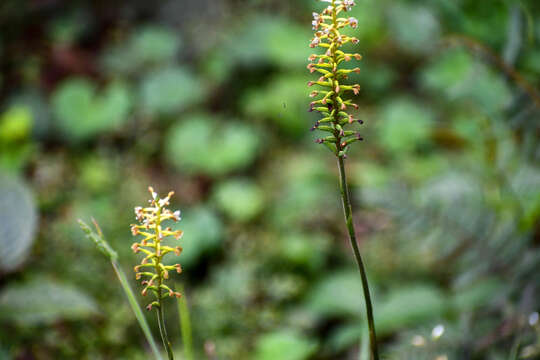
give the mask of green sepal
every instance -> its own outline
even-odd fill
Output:
[[[326,142],[323,142],[324,145],[331,151],[332,151],[332,153],[336,154],[337,152],[337,148],[335,144]]]
[[[318,126],[317,129],[322,131],[329,132],[333,133],[335,129],[329,126]]]

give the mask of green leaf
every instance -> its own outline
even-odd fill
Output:
[[[488,279],[465,288],[461,288],[454,290],[454,295],[451,300],[451,303],[455,312],[460,313],[473,310],[480,307],[485,306],[487,302],[495,296],[505,285],[496,279]]]
[[[420,145],[428,142],[432,123],[432,115],[430,111],[420,104],[408,99],[398,99],[391,102],[383,107],[379,124],[379,136],[381,145],[386,149],[394,152],[397,154],[405,152],[411,152]]]
[[[328,276],[318,283],[312,291],[308,294],[307,303],[308,308],[321,316],[351,316],[358,317],[363,316],[363,310],[365,307],[363,297],[363,292],[360,278],[358,272],[347,272],[335,273]]]
[[[202,207],[191,209],[182,212],[182,220],[177,224],[172,227],[184,230],[184,235],[180,241],[180,245],[184,248],[179,258],[171,257],[167,260],[174,262],[180,262],[184,268],[188,268],[194,265],[204,256],[220,247],[223,239],[223,226],[216,214],[212,210]]]
[[[421,76],[421,80],[423,84],[428,90],[441,92],[450,100],[458,100],[471,103],[476,106],[480,106],[484,110],[490,113],[496,113],[500,111],[510,103],[512,96],[511,92],[503,77],[500,76],[485,65],[475,59],[468,53],[463,50],[454,50],[445,53],[434,60],[432,64],[425,69]]]
[[[35,202],[30,190],[21,182],[13,178],[0,174],[0,211],[0,253],[0,271],[7,272],[15,269],[22,264],[29,254],[36,234],[38,216]]]
[[[103,60],[104,65],[110,73],[128,73],[137,71],[145,66],[162,65],[171,62],[177,54],[182,44],[179,36],[174,30],[158,26],[144,26],[132,33],[128,39],[121,43],[106,50]]]
[[[13,105],[0,115],[0,168],[10,172],[16,172],[23,168],[32,155],[34,148],[33,144],[30,142],[33,123],[33,119],[31,111],[27,106],[19,105]]]
[[[81,78],[73,78],[67,80],[56,89],[52,101],[53,111],[59,128],[73,141],[78,141],[87,139],[97,135],[117,130],[127,121],[127,117],[131,107],[131,99],[127,87],[121,83],[115,82],[108,85],[102,92],[98,94],[94,85],[89,80]]]
[[[440,36],[440,25],[432,10],[425,6],[413,5],[406,5],[401,3],[397,3],[389,8],[389,24],[393,37],[404,51],[422,54],[429,51],[434,48]]]
[[[240,221],[249,221],[259,214],[263,210],[264,204],[264,197],[261,189],[255,184],[249,181],[240,179],[230,180],[224,183],[219,184],[214,193],[214,198],[218,206],[228,215],[235,220]]]
[[[285,75],[269,82],[267,86],[263,89],[257,89],[247,93],[243,101],[245,114],[249,117],[257,117],[265,120],[268,119],[274,122],[286,134],[299,136],[305,134],[315,121],[315,115],[308,113],[309,104],[311,100],[308,96],[310,91],[306,84],[310,78],[309,76],[293,76]]]
[[[29,326],[43,324],[50,324],[62,320],[78,320],[87,318],[98,313],[97,306],[93,300],[76,288],[70,285],[62,284],[46,279],[34,279],[33,281],[22,284],[11,285],[3,289],[0,295],[0,320],[14,322],[20,325],[24,325]]]
[[[236,33],[228,39],[226,46],[228,57],[232,58],[234,62],[252,66],[260,62],[269,62],[287,68],[296,66],[301,67],[306,63],[308,57],[311,53],[309,46],[309,39],[312,35],[309,29],[290,22],[286,19],[278,17],[266,16],[260,16],[249,19],[247,24],[243,25],[240,31]]]
[[[313,341],[291,330],[283,330],[263,335],[259,338],[256,345],[255,356],[255,360],[273,360],[277,359],[284,360],[302,360],[307,359],[317,350],[317,344]]]
[[[140,92],[142,106],[145,111],[153,115],[162,115],[180,111],[197,102],[202,98],[204,93],[202,85],[187,69],[180,67],[169,67],[160,69],[149,73],[142,81]]]
[[[236,122],[224,122],[206,115],[194,115],[173,126],[169,132],[165,142],[166,155],[169,161],[180,170],[194,174],[200,173],[215,176],[221,175],[244,167],[250,164],[257,154],[260,139],[256,131],[248,125]]]
[[[276,250],[279,260],[284,260],[293,265],[315,271],[323,267],[325,260],[325,255],[329,244],[329,240],[327,237],[317,234],[293,233],[280,238]]]
[[[428,285],[416,284],[412,284],[405,288],[392,290],[386,299],[375,307],[375,321],[377,325],[377,331],[382,335],[391,333],[396,330],[407,327],[420,324],[426,321],[443,316],[447,306],[447,302],[444,294],[438,288]]]
[[[171,29],[157,26],[146,26],[134,33],[130,41],[131,55],[135,57],[140,63],[156,63],[166,61],[176,56],[181,45],[180,39],[177,33]]]
[[[0,116],[0,143],[5,142],[12,142],[24,140],[30,135],[33,121],[31,112],[26,106],[12,106]]]

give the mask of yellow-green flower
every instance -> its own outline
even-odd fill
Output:
[[[310,63],[306,66],[311,73],[318,72],[321,76],[315,81],[310,81],[307,86],[317,86],[323,89],[311,92],[310,96],[317,99],[311,103],[310,111],[319,111],[324,117],[316,123],[312,130],[317,129],[331,134],[316,141],[325,145],[336,155],[345,157],[349,144],[363,139],[356,130],[347,129],[352,122],[364,123],[360,120],[356,119],[349,112],[351,107],[358,110],[358,106],[349,99],[343,99],[348,92],[358,96],[361,86],[357,84],[349,85],[342,82],[348,78],[348,74],[361,72],[359,68],[349,69],[343,68],[342,64],[353,59],[360,60],[362,55],[355,53],[346,53],[339,48],[348,43],[357,44],[359,39],[342,33],[342,29],[349,27],[354,28],[358,27],[358,21],[353,17],[345,17],[339,15],[349,11],[355,4],[353,0],[322,0],[330,4],[320,13],[313,13],[312,25],[315,33],[309,47],[325,49],[323,54],[314,54],[309,57]]]
[[[134,236],[143,236],[142,241],[133,243],[132,248],[135,253],[142,253],[146,255],[142,260],[140,265],[135,266],[136,278],[138,280],[144,278],[142,282],[144,286],[142,293],[143,297],[150,291],[154,294],[157,300],[151,303],[146,307],[149,311],[153,306],[160,307],[162,299],[167,296],[171,296],[181,297],[180,293],[174,291],[163,283],[169,278],[169,271],[176,271],[179,275],[182,270],[180,264],[170,265],[163,264],[163,258],[168,254],[180,255],[182,248],[179,246],[173,247],[167,246],[162,243],[166,238],[171,237],[178,240],[182,237],[184,231],[178,230],[173,230],[169,227],[164,227],[163,223],[167,221],[172,221],[176,222],[181,220],[179,209],[173,212],[167,208],[174,193],[172,191],[164,198],[159,198],[157,194],[152,187],[148,187],[152,197],[148,207],[135,207],[134,211],[139,224],[131,224],[131,231]]]

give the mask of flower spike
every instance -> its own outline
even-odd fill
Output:
[[[323,75],[316,81],[309,81],[308,86],[316,85],[322,87],[324,91],[320,90],[315,90],[310,93],[310,97],[318,99],[310,103],[310,111],[317,111],[323,114],[324,118],[321,122],[328,122],[330,130],[315,126],[312,130],[318,129],[332,133],[334,136],[319,140],[316,142],[324,144],[338,157],[345,156],[349,145],[361,138],[357,131],[345,131],[344,126],[354,123],[353,116],[347,112],[349,107],[358,108],[358,106],[350,100],[342,100],[345,94],[359,95],[360,89],[360,84],[348,85],[340,82],[346,79],[351,72],[360,73],[360,68],[346,69],[340,66],[343,62],[348,62],[353,58],[357,60],[361,60],[361,55],[356,53],[346,53],[339,49],[347,43],[357,44],[359,39],[346,35],[341,32],[343,28],[349,27],[355,30],[358,26],[358,20],[353,17],[340,17],[341,12],[349,12],[355,4],[355,0],[320,0],[330,4],[320,13],[313,13],[312,25],[315,32],[310,44],[310,48],[324,48],[324,54],[313,54],[307,59],[311,62],[306,66],[310,73],[318,73]],[[335,146],[327,146],[331,144]]]
[[[134,208],[135,216],[139,223],[131,225],[131,233],[135,236],[144,236],[140,242],[135,242],[131,247],[135,253],[142,253],[145,255],[140,264],[134,268],[137,280],[144,279],[141,283],[145,286],[141,292],[144,297],[150,291],[155,295],[156,300],[147,306],[148,311],[153,308],[159,309],[161,307],[162,291],[165,291],[167,295],[171,296],[180,297],[181,294],[173,291],[164,284],[165,280],[169,279],[169,271],[180,273],[181,269],[180,264],[170,265],[165,265],[162,261],[165,255],[173,253],[179,256],[182,248],[178,246],[174,248],[164,245],[163,240],[169,237],[179,240],[183,236],[183,231],[179,230],[173,230],[169,227],[163,228],[162,223],[170,219],[175,222],[180,221],[180,210],[172,211],[167,208],[174,193],[171,190],[165,198],[160,198],[153,188],[149,187],[148,189],[151,195],[151,200],[149,200],[149,206],[144,208],[140,206]]]

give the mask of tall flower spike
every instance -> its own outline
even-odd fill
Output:
[[[160,198],[153,188],[149,186],[149,191],[151,195],[151,199],[148,207],[135,207],[135,216],[139,223],[131,225],[131,231],[134,236],[142,236],[142,241],[133,243],[132,250],[136,253],[142,253],[145,255],[140,264],[134,268],[137,280],[141,279],[144,286],[142,293],[144,297],[149,291],[155,295],[156,300],[150,303],[147,307],[148,310],[161,307],[161,300],[166,296],[173,296],[180,297],[181,294],[172,290],[163,282],[170,277],[169,271],[181,272],[181,268],[180,264],[170,265],[164,265],[163,258],[168,254],[174,254],[179,255],[182,249],[180,246],[172,247],[164,245],[163,241],[169,237],[179,240],[183,236],[183,231],[179,230],[173,230],[168,227],[163,227],[163,222],[170,220],[175,222],[180,221],[180,210],[172,211],[167,208],[174,193],[172,191],[164,198]]]
[[[312,91],[310,96],[316,99],[310,105],[310,111],[318,111],[323,115],[323,119],[318,120],[312,130],[316,129],[330,134],[315,141],[325,145],[336,155],[340,178],[340,186],[345,222],[348,232],[351,246],[358,268],[362,284],[368,324],[372,360],[379,360],[373,310],[367,275],[356,239],[350,198],[345,169],[345,163],[346,153],[351,143],[362,140],[361,136],[357,131],[348,129],[352,123],[357,122],[362,125],[362,120],[354,119],[353,115],[348,112],[351,107],[357,110],[358,106],[350,100],[343,99],[346,92],[357,96],[361,88],[358,84],[348,85],[341,82],[352,72],[358,73],[360,68],[348,69],[340,66],[343,62],[347,62],[353,59],[360,60],[362,55],[347,53],[341,50],[342,46],[349,43],[358,44],[358,39],[341,33],[341,29],[349,26],[354,29],[358,27],[358,20],[352,17],[340,17],[341,13],[350,11],[355,4],[354,0],[320,0],[330,4],[320,13],[314,13],[314,19],[312,23],[315,33],[310,45],[313,48],[319,47],[324,49],[324,54],[314,54],[307,58],[310,62],[307,67],[311,73],[317,72],[321,75],[317,81],[309,81],[308,86],[316,85],[323,88]]]
[[[180,230],[173,230],[169,227],[163,227],[163,222],[171,220],[175,222],[180,221],[180,210],[172,211],[167,208],[170,204],[170,199],[175,194],[171,190],[165,198],[160,198],[153,188],[149,187],[151,198],[147,207],[134,207],[135,216],[139,224],[131,224],[131,231],[134,236],[143,236],[142,240],[133,244],[131,248],[136,253],[142,252],[145,256],[139,265],[135,266],[136,280],[142,280],[143,289],[141,294],[145,296],[150,292],[155,296],[155,300],[148,304],[147,310],[156,309],[161,338],[169,360],[174,360],[172,348],[166,331],[162,301],[166,297],[181,297],[180,293],[174,291],[165,284],[165,280],[169,279],[171,272],[181,273],[181,264],[165,265],[162,259],[168,254],[180,255],[182,250],[181,246],[171,247],[162,243],[168,238],[180,239],[184,232]]]
[[[353,17],[340,17],[341,13],[350,11],[355,4],[354,0],[321,0],[331,4],[320,13],[313,13],[313,19],[312,23],[315,34],[310,44],[311,48],[320,48],[324,49],[324,54],[314,54],[309,57],[310,62],[307,67],[311,73],[317,72],[322,76],[316,81],[309,81],[308,86],[317,85],[323,89],[310,92],[310,96],[316,99],[310,105],[310,111],[314,110],[320,112],[323,118],[317,122],[316,128],[331,135],[319,139],[315,142],[326,145],[337,157],[345,157],[350,144],[363,139],[356,130],[345,129],[356,120],[349,112],[350,108],[359,108],[350,100],[344,100],[346,94],[358,95],[360,88],[359,84],[349,85],[341,83],[352,72],[358,73],[360,68],[348,69],[342,67],[342,63],[347,62],[353,59],[360,60],[362,55],[346,53],[339,48],[348,43],[357,44],[359,39],[341,33],[341,30],[349,26],[354,29],[358,27],[358,20]],[[324,122],[324,126],[318,125]]]

